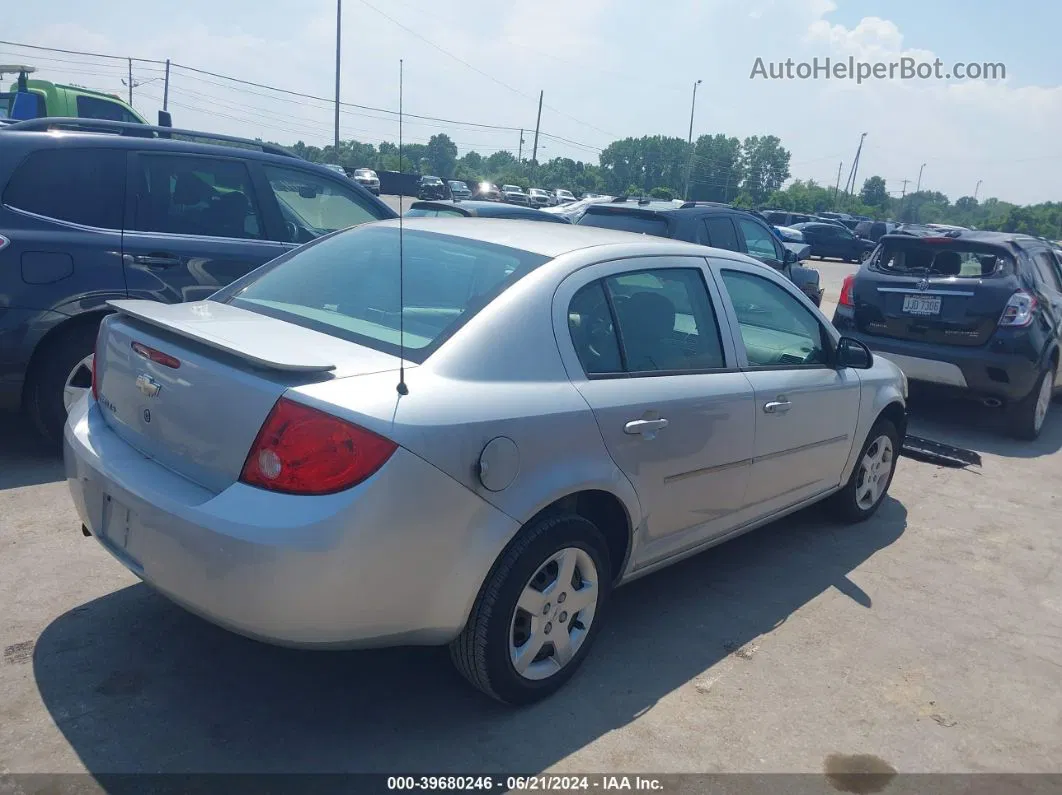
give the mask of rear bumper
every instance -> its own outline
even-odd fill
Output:
[[[948,391],[965,393],[971,397],[995,398],[1005,402],[1012,402],[1026,397],[1034,387],[1040,372],[1039,357],[1030,344],[1028,353],[1013,349],[991,350],[994,345],[979,347],[943,346],[862,334],[856,330],[852,310],[847,307],[838,307],[833,320],[835,327],[843,334],[861,341],[873,351],[891,360],[900,367],[912,384],[928,384]]]
[[[460,632],[487,572],[518,527],[514,521],[423,460],[400,448],[378,474],[351,490],[321,497],[301,497],[274,493],[236,483],[216,495],[147,459],[113,433],[90,398],[72,410],[63,439],[67,481],[80,519],[102,546],[128,569],[174,601],[210,621],[241,634],[282,645],[348,647],[446,643]]]

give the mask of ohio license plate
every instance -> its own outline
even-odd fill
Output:
[[[903,312],[911,314],[922,315],[939,315],[941,307],[941,297],[937,296],[915,295],[904,295]]]

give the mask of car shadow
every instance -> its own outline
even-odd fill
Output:
[[[50,483],[65,479],[64,469],[59,447],[45,442],[25,416],[20,414],[2,414],[0,418],[0,490]]]
[[[984,453],[1013,458],[1033,458],[1052,454],[1062,449],[1062,404],[1055,402],[1049,410],[1040,435],[1035,441],[1017,440],[1009,434],[1004,409],[986,407],[969,400],[950,400],[936,396],[912,395],[908,405],[910,424],[908,430],[915,435]]]
[[[140,583],[74,608],[51,623],[36,642],[32,665],[40,694],[53,719],[90,773],[337,772],[539,772],[643,713],[662,698],[781,623],[815,597],[834,587],[866,609],[873,609],[872,598],[847,578],[851,571],[904,533],[908,514],[901,504],[888,497],[876,516],[860,526],[836,525],[814,507],[617,590],[606,624],[582,671],[559,693],[542,703],[515,711],[471,690],[450,666],[445,648],[413,648],[352,652],[300,651],[269,646],[225,632],[183,611]]]

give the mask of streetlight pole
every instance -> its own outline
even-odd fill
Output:
[[[973,196],[975,203],[977,200],[979,190],[982,184],[983,180],[978,180],[976,184],[975,190]]]
[[[335,97],[334,120],[334,146],[335,154],[338,163],[339,152],[340,132],[340,91],[341,37],[341,12],[342,0],[337,0],[336,44],[335,65]]]
[[[918,178],[916,185],[916,193],[920,191],[920,187],[923,171],[927,163],[923,163],[920,168]]]
[[[690,121],[688,137],[688,146],[690,150],[685,186],[683,194],[683,198],[688,199],[690,181],[691,177],[693,161],[693,151],[692,138],[695,110],[697,87],[703,81],[699,78],[693,85]]]

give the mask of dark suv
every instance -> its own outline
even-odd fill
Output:
[[[53,439],[59,438],[68,406],[91,386],[91,364],[97,328],[110,299],[143,298],[172,303],[203,298],[262,264],[329,231],[396,215],[389,207],[347,178],[269,145],[187,131],[110,122],[75,123],[71,120],[38,119],[0,127],[0,409],[26,409],[42,433]],[[69,128],[62,136],[41,133],[53,127]],[[227,146],[177,139],[220,140]]]
[[[1059,354],[1062,341],[1062,254],[1047,241],[1011,233],[964,231],[928,231],[920,234],[887,234],[857,273],[845,279],[833,323],[845,335],[855,337],[900,366],[914,386],[926,384],[975,398],[989,406],[1006,408],[1014,435],[1029,440],[1039,436],[1053,394],[1059,385]]]
[[[782,242],[761,215],[722,204],[689,202],[682,204],[663,201],[632,201],[622,197],[612,202],[589,205],[576,223],[580,224],[672,238],[744,253],[765,263],[785,275],[795,284],[818,306],[822,296],[819,272],[797,263],[809,254],[807,245]]]

